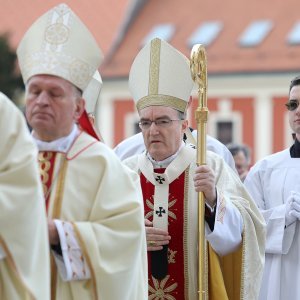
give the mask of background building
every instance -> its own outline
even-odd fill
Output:
[[[292,140],[284,104],[287,100],[289,81],[300,72],[300,20],[296,0],[267,0],[261,1],[229,0],[225,1],[183,0],[99,0],[77,1],[65,1],[84,21],[95,36],[106,57],[105,61],[100,70],[104,81],[98,115],[98,125],[107,144],[113,146],[138,130],[137,124],[138,118],[127,85],[129,69],[134,58],[143,45],[153,37],[159,37],[164,39],[189,57],[192,46],[196,43],[205,44],[208,60],[208,104],[210,112],[208,127],[208,133],[224,142],[244,143],[252,147],[252,160],[256,161],[266,155],[279,150],[291,144]],[[59,2],[53,0],[43,1],[33,0],[21,1],[3,0],[1,10],[5,16],[0,18],[0,29],[12,32],[11,39],[12,45],[16,47],[24,32],[36,17]],[[192,109],[189,115],[191,126],[196,127]],[[194,92],[193,111],[197,105],[196,88]]]
[[[295,9],[298,3],[294,0],[280,1],[264,0],[243,1],[233,0],[228,1],[170,0],[150,0],[146,1],[138,1],[139,6],[131,15],[128,22],[121,27],[122,37],[112,48],[101,71],[105,81],[102,93],[102,111],[100,122],[104,135],[112,128],[114,133],[106,140],[113,145],[136,131],[137,115],[127,87],[127,78],[131,63],[139,50],[148,40],[156,36],[166,40],[189,57],[192,46],[196,43],[201,43],[206,46],[208,61],[208,104],[210,112],[208,127],[208,133],[224,142],[244,143],[252,147],[252,161],[290,145],[292,140],[284,104],[287,100],[289,82],[300,70],[300,18]],[[193,105],[194,110],[198,103],[195,89]],[[195,127],[194,115],[191,111],[190,116],[191,125]]]

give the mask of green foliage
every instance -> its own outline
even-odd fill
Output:
[[[9,98],[13,99],[16,94],[24,87],[21,76],[18,71],[17,62],[17,57],[15,51],[10,47],[9,42],[9,38],[8,34],[3,34],[5,35],[0,35],[0,91],[7,95]]]

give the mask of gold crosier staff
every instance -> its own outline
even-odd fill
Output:
[[[206,164],[206,126],[208,118],[207,97],[207,64],[205,48],[200,43],[193,46],[191,53],[190,67],[193,80],[198,84],[198,93],[199,103],[195,113],[195,117],[197,124],[197,165],[202,165]],[[205,201],[203,192],[198,192],[198,241],[199,245],[198,252],[198,299],[203,300],[208,299],[206,292],[206,277],[205,252],[205,245],[206,241],[205,236]]]

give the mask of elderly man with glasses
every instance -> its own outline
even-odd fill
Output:
[[[300,262],[299,258],[300,248],[300,237],[299,233],[300,227],[300,158],[300,110],[299,106],[300,94],[300,75],[291,80],[289,91],[289,99],[286,105],[288,112],[290,126],[295,135],[295,139],[293,145],[289,148],[269,156],[256,163],[250,171],[247,176],[244,183],[255,200],[265,219],[267,226],[266,259],[261,291],[260,292],[260,299],[266,300],[270,299],[274,300],[287,299],[300,299],[300,289],[298,283],[300,279]]]
[[[183,134],[189,131],[186,111],[193,86],[188,59],[165,41],[155,38],[148,43],[137,55],[132,65],[129,76],[129,86],[139,114],[140,120],[139,124],[142,131],[146,151],[138,155],[129,158],[123,162],[140,175],[145,211],[145,221],[148,256],[148,285],[149,299],[198,299],[197,273],[198,239],[197,223],[198,219],[198,209],[197,192],[204,192],[206,207],[206,238],[207,242],[206,260],[209,271],[205,275],[209,299],[247,299],[256,299],[261,276],[264,250],[264,222],[255,204],[248,195],[244,187],[234,171],[215,153],[207,151],[207,165],[196,166],[196,151],[194,146],[183,141]]]

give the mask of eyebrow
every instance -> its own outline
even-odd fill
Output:
[[[154,119],[154,120],[167,119],[172,119],[168,116],[161,116],[159,117]],[[151,119],[147,118],[142,117],[140,120],[142,121],[146,120],[150,120]]]
[[[30,83],[32,84],[26,84],[26,88],[28,89],[33,88],[38,88],[38,85],[34,83]]]
[[[51,92],[61,92],[65,90],[61,87],[57,86],[50,86],[49,90],[51,90]],[[36,83],[31,83],[33,84],[27,85],[27,89],[29,90],[34,89],[41,89],[40,85]]]

